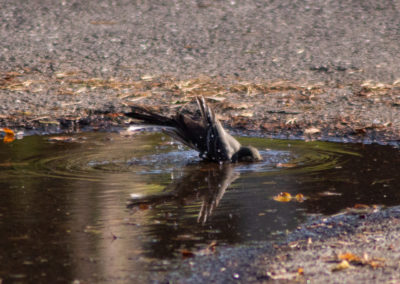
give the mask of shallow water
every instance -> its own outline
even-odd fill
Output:
[[[187,149],[160,134],[140,133],[127,137],[113,133],[83,133],[70,139],[32,136],[6,144],[0,144],[0,279],[33,283],[81,280],[93,282],[133,279],[155,271],[172,269],[188,252],[201,253],[213,242],[220,246],[227,244],[244,244],[257,241],[279,239],[305,221],[310,214],[334,214],[346,208],[360,204],[399,205],[400,199],[398,166],[400,161],[399,150],[385,146],[275,140],[240,137],[242,144],[251,144],[261,150],[264,162],[252,164],[216,165],[200,162],[196,152]],[[294,196],[299,193],[304,195],[305,201],[278,202],[272,198],[281,192],[287,192]]]

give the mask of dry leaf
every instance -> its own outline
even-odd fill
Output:
[[[305,199],[303,194],[299,193],[297,195],[296,193],[295,199],[299,202],[303,202]]]
[[[280,202],[290,202],[292,198],[290,193],[286,192],[282,192],[276,196],[273,197],[274,200]]]
[[[345,270],[343,269],[348,269],[350,266],[349,262],[345,260],[342,261],[338,264],[332,268],[332,270],[333,272],[338,271]]]
[[[300,267],[299,269],[298,267],[298,274],[300,275],[304,275],[304,269]]]
[[[320,131],[320,129],[314,127],[310,127],[312,128],[305,129],[304,133],[307,134],[311,135],[314,134],[321,132]]]
[[[8,135],[14,135],[14,131],[10,130],[12,129],[7,128],[3,128],[3,132],[5,132],[7,136]]]
[[[148,210],[149,209],[149,205],[147,204],[140,204],[139,207],[140,210]]]
[[[296,164],[292,163],[279,163],[275,166],[278,168],[291,168],[296,166]]]
[[[348,253],[345,253],[338,255],[338,259],[340,260],[344,260],[348,262],[355,263],[361,263],[362,261],[360,257],[351,253],[347,252]]]
[[[371,207],[365,204],[355,204],[354,207],[356,209],[367,209]]]
[[[15,134],[11,129],[7,128],[4,128],[2,129],[6,134],[3,140],[3,143],[10,143],[14,141],[15,139]]]
[[[195,255],[193,252],[186,249],[182,249],[184,250],[181,250],[181,253],[184,258],[192,257],[196,256]]]

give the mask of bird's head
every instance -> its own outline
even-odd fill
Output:
[[[242,146],[232,157],[232,162],[255,162],[263,160],[258,150],[255,148],[251,146],[244,147]]]

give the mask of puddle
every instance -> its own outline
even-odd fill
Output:
[[[152,271],[173,269],[187,252],[200,252],[213,242],[220,246],[226,244],[244,244],[264,240],[274,240],[284,237],[287,232],[296,228],[311,214],[334,214],[345,208],[360,204],[399,205],[400,201],[398,166],[400,161],[399,150],[388,146],[347,144],[240,138],[242,144],[251,144],[261,150],[264,161],[256,164],[212,165],[200,162],[196,152],[187,149],[160,134],[142,133],[129,137],[107,133],[83,133],[66,141],[35,136],[0,145],[0,245],[0,279],[30,282],[86,280],[92,282],[133,279],[149,275]],[[300,193],[306,197],[304,201],[277,202],[272,198],[281,192],[287,192],[294,196]],[[127,202],[130,195],[134,197],[128,209]]]

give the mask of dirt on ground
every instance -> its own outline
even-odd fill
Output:
[[[193,97],[199,95],[207,97],[223,124],[231,130],[269,137],[297,139],[390,144],[399,147],[400,141],[400,6],[398,1],[208,1],[33,1],[0,1],[0,127],[9,127],[21,135],[94,130],[111,130],[127,126],[131,121],[122,115],[133,104],[150,105],[164,114],[172,114],[181,109],[193,110]],[[328,218],[329,222],[321,218],[294,233],[298,237],[275,247],[226,248],[219,254],[188,261],[181,271],[165,278],[184,283],[187,270],[193,282],[206,279],[217,282],[222,279],[242,282],[297,281],[340,283],[378,282],[383,283],[399,283],[400,267],[399,235],[400,226],[398,209],[393,208],[376,212]],[[308,226],[315,228],[310,236]]]

